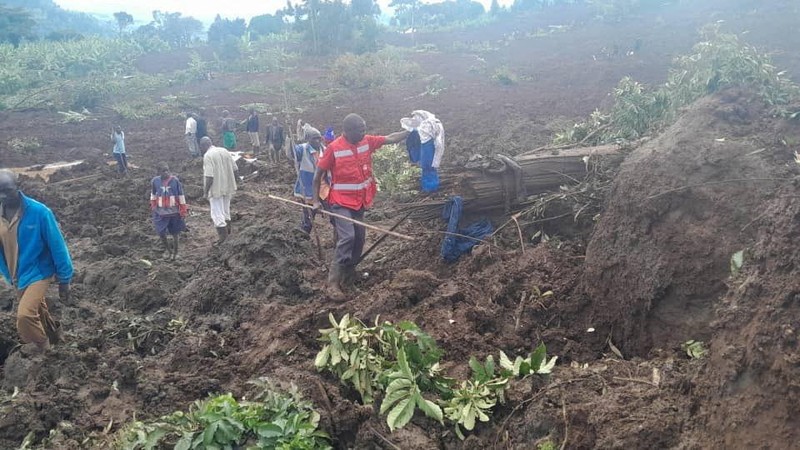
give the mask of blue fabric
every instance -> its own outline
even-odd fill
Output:
[[[323,136],[326,142],[332,142],[335,138],[334,129],[332,126],[328,126],[330,127],[327,127]]]
[[[486,219],[473,223],[464,229],[458,230],[458,226],[463,209],[463,199],[459,196],[453,196],[447,202],[444,207],[442,217],[448,221],[447,233],[455,233],[474,238],[472,239],[447,234],[442,242],[441,255],[445,261],[451,263],[457,261],[461,255],[469,253],[473,247],[479,243],[476,239],[483,239],[493,232],[493,227],[490,221]]]
[[[420,182],[422,192],[434,192],[438,190],[439,186],[439,179],[437,169],[432,167],[433,160],[435,155],[435,147],[434,138],[425,143],[421,143],[420,137],[418,131],[414,130],[408,136],[406,140],[406,146],[409,156],[409,160],[413,163],[418,163],[422,169],[422,174]]]
[[[421,184],[421,188],[423,192],[434,192],[438,190],[439,184],[439,179],[437,169],[432,167],[435,151],[434,139],[432,139],[427,142],[422,144],[420,150],[420,158],[419,162],[422,169]]]
[[[310,200],[313,196],[313,179],[316,168],[316,161],[313,154],[316,150],[308,143],[295,146],[295,155],[298,172],[298,178],[295,184],[294,193],[296,197],[304,198]]]
[[[60,284],[70,283],[73,274],[73,266],[66,244],[55,217],[51,210],[43,204],[21,194],[23,202],[22,216],[18,228],[18,236],[17,289],[23,290],[35,282],[50,278],[55,274]],[[6,261],[0,252],[0,272],[8,283],[13,284],[12,278]]]

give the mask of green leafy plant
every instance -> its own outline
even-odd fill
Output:
[[[230,394],[213,396],[203,401],[196,401],[186,413],[178,411],[152,422],[135,421],[119,432],[117,447],[128,450],[147,450],[171,446],[177,450],[200,449],[224,449],[239,448],[245,444],[247,448],[292,449],[329,449],[328,436],[318,429],[319,416],[310,403],[301,398],[293,386],[287,394],[280,391],[267,381],[263,379],[253,383],[261,390],[252,401],[238,401]]]
[[[398,366],[396,370],[388,375],[389,383],[386,389],[386,394],[381,406],[380,414],[388,413],[387,422],[391,430],[403,427],[410,421],[417,406],[425,415],[443,423],[443,414],[441,408],[435,403],[424,398],[417,383],[416,375],[412,372],[407,360],[405,352],[401,347],[398,353]]]
[[[559,145],[579,142],[593,145],[624,140],[638,139],[671,123],[681,108],[704,96],[709,95],[731,86],[744,85],[756,90],[767,104],[773,107],[774,114],[789,117],[795,112],[787,105],[800,97],[800,88],[783,72],[777,70],[768,55],[749,45],[740,41],[736,35],[721,32],[718,24],[706,26],[701,32],[701,39],[688,54],[676,58],[669,72],[666,83],[651,89],[628,77],[623,78],[613,92],[614,103],[610,111],[603,113],[596,111],[588,120],[556,134],[554,142]],[[593,3],[614,4],[618,2],[603,1]]]
[[[550,374],[557,360],[557,356],[547,359],[546,349],[545,344],[541,343],[527,358],[517,357],[513,362],[504,352],[500,351],[500,364],[502,368],[515,377],[525,377],[534,374]]]
[[[701,341],[690,340],[685,342],[681,346],[682,350],[692,359],[701,359],[706,355],[707,351],[703,342]]]
[[[488,421],[494,404],[505,402],[504,392],[512,378],[551,372],[557,358],[547,359],[545,346],[541,343],[528,358],[519,358],[514,364],[501,351],[501,364],[504,357],[509,368],[498,369],[491,354],[482,363],[473,357],[468,361],[473,373],[471,379],[459,382],[442,374],[440,363],[443,352],[432,337],[408,320],[395,324],[385,322],[369,327],[347,314],[338,321],[331,314],[328,319],[334,327],[321,330],[321,341],[325,343],[315,359],[315,366],[320,370],[326,370],[338,376],[341,381],[352,385],[360,394],[365,404],[371,404],[382,391],[383,397],[379,413],[387,416],[387,423],[392,431],[405,426],[419,409],[427,416],[441,423],[446,419],[454,423],[456,433],[463,438],[462,429],[473,430],[477,421]]]
[[[379,388],[378,379],[384,370],[384,359],[377,350],[379,336],[376,327],[367,327],[357,319],[351,319],[348,313],[337,322],[331,313],[328,318],[333,327],[328,329],[320,330],[321,336],[320,340],[326,343],[316,357],[315,366],[319,369],[326,368],[338,376],[341,381],[351,384],[360,394],[364,403],[369,404],[374,401],[374,393]]]
[[[392,197],[415,193],[412,187],[421,175],[421,168],[416,165],[412,165],[409,161],[408,155],[404,148],[398,145],[387,145],[373,155],[373,164],[375,177],[380,191]]]

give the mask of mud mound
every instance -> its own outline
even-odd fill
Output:
[[[611,332],[625,353],[643,355],[654,346],[670,347],[690,339],[709,338],[714,303],[726,290],[725,280],[730,276],[730,256],[753,242],[753,232],[747,228],[759,214],[759,208],[766,199],[775,198],[775,189],[789,177],[785,163],[791,156],[790,149],[774,143],[778,140],[773,134],[780,121],[767,118],[764,104],[752,94],[738,90],[730,90],[714,97],[701,100],[660,136],[633,152],[622,166],[586,254],[586,268],[582,285],[592,303],[593,323],[606,333]]]
[[[717,319],[711,324],[714,336],[710,344],[710,357],[706,367],[696,378],[701,401],[698,415],[703,426],[694,433],[698,438],[703,435],[715,437],[714,446],[720,448],[784,447],[800,440],[800,421],[797,410],[800,399],[800,348],[797,341],[800,327],[800,248],[797,244],[800,228],[800,203],[796,197],[798,183],[777,193],[776,198],[760,209],[764,217],[756,239],[745,251],[745,264],[741,273],[729,280],[729,289],[714,311]]]

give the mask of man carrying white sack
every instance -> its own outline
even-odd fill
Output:
[[[425,110],[417,110],[412,112],[412,117],[401,119],[401,127],[411,132],[406,141],[407,148],[411,162],[419,164],[422,169],[421,188],[422,192],[434,192],[438,190],[439,184],[438,169],[442,159],[445,147],[445,138],[443,125],[435,115]]]

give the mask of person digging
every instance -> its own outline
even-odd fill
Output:
[[[167,164],[161,163],[159,170],[159,175],[152,179],[151,186],[150,202],[153,223],[164,250],[164,257],[174,261],[177,257],[179,242],[179,234],[187,228],[184,219],[188,212],[188,206],[186,202],[182,184],[177,177],[171,174]],[[166,235],[170,234],[173,238],[171,244]]]
[[[47,206],[24,195],[19,189],[16,173],[0,169],[0,272],[5,280],[17,290],[18,309],[17,314],[17,329],[23,345],[21,351],[27,354],[40,354],[64,339],[61,324],[50,315],[45,297],[49,286],[54,279],[59,283],[59,296],[62,303],[70,303],[70,284],[73,274],[73,266],[66,243],[53,213]]]
[[[372,172],[372,154],[384,145],[399,143],[408,136],[409,131],[400,131],[384,136],[367,135],[365,120],[357,114],[349,114],[343,121],[343,134],[328,145],[319,161],[314,175],[312,189],[314,210],[321,210],[320,189],[326,172],[330,172],[331,186],[328,198],[329,210],[333,213],[359,221],[363,220],[365,210],[371,207],[377,188]],[[335,251],[328,279],[328,288],[332,297],[340,299],[344,297],[342,285],[354,279],[356,266],[360,260],[366,238],[366,229],[349,221],[334,217],[333,221],[337,239]]]

